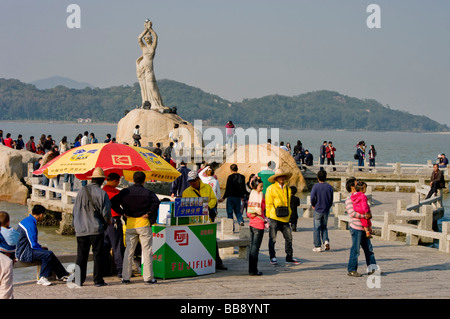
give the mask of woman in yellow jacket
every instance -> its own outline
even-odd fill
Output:
[[[265,196],[266,210],[266,215],[269,219],[270,223],[269,230],[269,248],[270,262],[273,266],[277,264],[277,259],[275,253],[275,247],[277,231],[281,231],[285,240],[286,263],[298,264],[302,263],[293,257],[292,238],[292,234],[289,222],[291,213],[290,204],[291,192],[287,182],[293,174],[278,169],[269,179],[271,185],[267,188]]]

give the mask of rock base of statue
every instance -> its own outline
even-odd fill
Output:
[[[163,151],[173,141],[169,136],[170,132],[174,129],[175,124],[179,125],[177,134],[179,138],[178,144],[187,147],[194,145],[202,145],[201,132],[197,132],[192,124],[184,120],[178,115],[171,110],[173,109],[168,107],[156,108],[149,109],[139,108],[129,111],[118,123],[116,135],[116,141],[119,143],[126,143],[130,145],[134,145],[133,132],[136,126],[139,125],[139,130],[141,137],[140,143],[142,147],[149,147],[151,142],[155,147],[157,142],[161,143]]]
[[[218,178],[221,189],[225,189],[227,180],[230,173],[230,164],[237,164],[239,173],[245,176],[245,180],[247,181],[252,173],[256,174],[266,167],[268,162],[271,161],[275,162],[276,168],[280,168],[285,171],[292,173],[292,177],[288,180],[288,185],[297,187],[298,192],[302,192],[307,191],[308,187],[305,179],[292,155],[279,147],[264,143],[259,145],[238,145],[231,154],[226,155],[226,161],[215,170],[215,174]]]

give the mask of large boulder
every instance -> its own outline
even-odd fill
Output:
[[[24,179],[27,175],[28,163],[34,163],[43,155],[39,155],[23,150],[15,150],[0,144],[0,200],[25,205],[28,197],[29,197],[29,191],[24,183]]]
[[[116,134],[116,141],[119,143],[128,143],[129,145],[133,145],[134,141],[132,137],[134,129],[139,124],[139,130],[142,138],[140,141],[142,147],[147,147],[151,141],[154,147],[158,142],[162,144],[164,148],[169,146],[169,142],[173,141],[169,138],[169,134],[174,127],[175,123],[179,125],[178,131],[180,138],[179,142],[181,146],[183,142],[185,147],[189,147],[195,143],[201,143],[195,145],[202,145],[201,132],[195,132],[194,127],[192,124],[182,119],[179,115],[172,113],[161,113],[157,111],[145,109],[134,109],[129,112],[119,121]]]
[[[239,173],[245,176],[247,181],[252,173],[257,174],[262,170],[267,168],[267,164],[271,161],[276,162],[276,168],[280,168],[293,174],[288,183],[291,186],[296,186],[299,192],[307,191],[307,185],[305,180],[292,155],[279,147],[268,144],[263,144],[259,145],[238,145],[232,154],[227,154],[225,163],[215,170],[221,189],[225,190],[227,178],[231,174],[230,167],[231,164],[237,164]]]

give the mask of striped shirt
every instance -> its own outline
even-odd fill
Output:
[[[365,218],[365,216],[353,210],[353,203],[351,199],[351,196],[348,196],[345,202],[346,210],[346,212],[350,218],[350,227],[356,230],[359,230],[364,231],[364,229],[361,224],[361,218]]]

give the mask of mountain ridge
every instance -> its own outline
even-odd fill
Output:
[[[278,127],[286,129],[322,129],[425,132],[449,132],[449,127],[425,116],[415,115],[387,107],[373,99],[361,99],[341,94],[335,91],[319,90],[292,96],[273,94],[258,98],[244,99],[240,102],[232,102],[187,84],[171,80],[162,79],[158,83],[165,106],[176,107],[178,114],[187,121],[202,120],[205,126],[212,125],[222,126],[230,120],[239,126],[258,127]],[[116,86],[105,88],[90,88],[76,89],[59,86],[42,90],[31,84],[27,84],[15,79],[0,79],[0,118],[4,120],[54,120],[75,121],[79,118],[90,118],[94,121],[116,123],[124,116],[125,112],[139,106],[141,97],[139,84]]]

